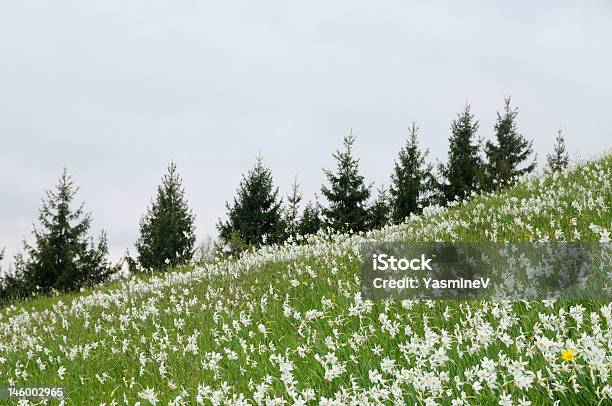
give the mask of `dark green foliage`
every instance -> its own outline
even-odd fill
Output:
[[[11,303],[20,297],[27,296],[27,292],[25,290],[26,285],[25,282],[17,278],[14,272],[4,272],[1,266],[1,263],[4,257],[4,248],[0,252],[0,305]]]
[[[8,304],[29,296],[36,290],[25,281],[24,276],[20,271],[19,273],[12,269],[4,272],[0,266],[0,305]],[[3,259],[4,255],[4,249],[0,253],[0,263]]]
[[[0,304],[7,302],[11,299],[11,290],[15,291],[9,285],[9,280],[8,282],[9,277],[5,276],[2,268],[1,263],[4,257],[4,248],[0,252]]]
[[[388,193],[386,189],[383,184],[377,191],[377,198],[369,209],[369,213],[368,226],[369,229],[378,229],[388,225],[391,219],[391,211]]]
[[[284,213],[285,233],[287,237],[292,236],[295,238],[299,231],[298,231],[300,219],[299,218],[299,206],[303,197],[298,185],[296,177],[291,187],[291,191],[287,198],[287,206]]]
[[[323,185],[321,189],[322,193],[328,202],[328,206],[323,208],[322,212],[327,225],[337,231],[344,232],[351,230],[358,232],[366,230],[368,223],[367,201],[370,196],[370,187],[365,185],[363,176],[359,174],[358,165],[358,159],[353,158],[352,149],[355,138],[350,134],[343,139],[344,150],[336,152],[333,156],[337,162],[337,173],[328,170],[324,170],[329,186]]]
[[[309,201],[305,207],[299,222],[298,229],[298,233],[303,236],[312,234],[316,234],[323,226],[323,223],[320,206],[315,195],[315,203]]]
[[[441,166],[441,170],[445,183],[442,187],[442,191],[447,202],[459,198],[460,200],[470,195],[471,192],[478,189],[482,181],[483,164],[479,153],[480,147],[478,143],[475,139],[479,124],[470,110],[470,105],[466,104],[463,112],[458,114],[457,118],[452,122],[451,127],[452,134],[449,140],[449,155],[447,164]]]
[[[227,220],[218,222],[217,226],[221,239],[228,244],[233,252],[237,252],[248,247],[256,247],[266,243],[274,243],[281,242],[284,238],[284,224],[281,209],[282,199],[278,199],[278,188],[274,188],[272,173],[263,163],[262,158],[258,157],[254,166],[241,181],[232,205],[226,202],[227,212]]]
[[[564,169],[568,167],[569,161],[569,155],[566,150],[564,137],[563,137],[561,128],[560,130],[559,128],[556,138],[554,146],[553,154],[547,154],[547,169],[551,171],[559,171]]]
[[[428,149],[424,152],[420,150],[417,139],[418,128],[414,121],[409,129],[409,137],[405,146],[400,150],[398,159],[395,163],[394,170],[391,177],[390,200],[392,214],[392,218],[395,223],[401,223],[413,213],[419,214],[423,207],[433,202],[434,195],[436,186],[434,177],[432,173],[432,166],[425,161],[428,154]]]
[[[14,290],[19,292],[18,296],[27,296],[34,293],[48,293],[53,290],[66,292],[73,291],[85,286],[104,282],[119,267],[112,267],[107,260],[108,253],[106,237],[103,232],[97,244],[87,236],[91,222],[91,215],[83,212],[83,204],[73,211],[70,206],[77,190],[64,168],[55,191],[46,191],[46,196],[39,214],[40,228],[34,228],[33,233],[35,241],[33,246],[24,241],[24,253],[15,256],[15,273],[9,277],[8,283],[12,285]]]
[[[126,254],[124,255],[123,260],[130,274],[131,273],[132,274],[141,272],[142,270],[138,261],[132,257],[129,251],[130,250],[126,250]]]
[[[527,141],[522,135],[518,133],[516,122],[516,118],[518,114],[518,109],[512,109],[510,105],[511,99],[509,97],[505,99],[504,110],[502,113],[498,112],[496,122],[494,127],[495,135],[495,143],[488,141],[485,147],[485,153],[487,158],[487,162],[485,168],[485,181],[487,190],[493,190],[504,185],[511,185],[515,183],[517,177],[532,172],[536,166],[535,158],[532,162],[527,162],[533,152],[532,141]]]
[[[138,262],[142,270],[162,270],[187,264],[193,257],[195,240],[195,216],[189,208],[178,172],[175,163],[171,162],[162,179],[162,184],[158,186],[157,195],[140,222],[140,235],[135,245],[138,253]]]

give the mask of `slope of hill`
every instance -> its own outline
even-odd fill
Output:
[[[592,404],[612,402],[612,304],[588,302],[502,302],[419,301],[375,302],[362,299],[359,292],[359,243],[365,239],[431,241],[608,241],[612,221],[611,204],[612,155],[561,174],[527,180],[503,193],[475,197],[468,202],[442,210],[431,210],[398,226],[391,226],[363,235],[313,236],[306,244],[267,247],[234,261],[219,261],[203,267],[144,278],[133,278],[99,290],[73,295],[39,299],[0,311],[0,381],[10,385],[63,386],[67,394],[66,404],[267,404],[513,404],[529,400],[534,404]]]

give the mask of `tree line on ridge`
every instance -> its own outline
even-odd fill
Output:
[[[519,177],[533,171],[537,165],[531,142],[520,134],[517,127],[518,110],[512,107],[510,98],[506,98],[502,111],[497,113],[493,140],[482,143],[477,137],[479,125],[468,103],[452,122],[447,162],[434,166],[429,160],[429,151],[421,147],[418,140],[419,128],[414,121],[409,128],[407,140],[399,152],[391,173],[389,189],[381,186],[372,194],[373,184],[367,182],[359,170],[359,160],[352,149],[356,140],[352,133],[344,137],[341,148],[333,154],[336,164],[335,169],[323,169],[325,182],[320,189],[324,202],[320,202],[317,196],[300,209],[303,197],[296,178],[284,202],[274,182],[272,172],[258,155],[253,167],[242,177],[232,201],[226,203],[227,214],[216,223],[220,241],[212,248],[215,256],[236,255],[265,244],[302,241],[304,237],[324,230],[334,232],[361,232],[403,222],[410,216],[420,214],[425,207],[463,200],[477,193],[490,192],[513,185]],[[121,266],[108,261],[108,245],[104,231],[96,241],[88,235],[92,220],[82,204],[72,209],[72,202],[78,190],[64,167],[55,190],[47,191],[38,218],[40,225],[33,230],[33,244],[24,241],[22,251],[15,256],[10,270],[0,274],[0,304],[35,295],[74,291],[107,281]],[[163,271],[192,263],[196,247],[195,215],[189,207],[176,165],[171,161],[152,201],[140,221],[135,257],[127,253],[124,259],[131,272]],[[560,129],[555,140],[553,152],[547,156],[547,170],[558,171],[568,167],[569,158]],[[0,262],[5,251],[0,250]]]

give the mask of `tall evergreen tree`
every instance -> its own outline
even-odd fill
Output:
[[[158,186],[156,198],[151,203],[140,222],[140,235],[135,245],[138,253],[138,262],[143,270],[161,270],[186,264],[193,258],[195,239],[195,216],[189,208],[175,162],[171,162],[162,178],[162,183]]]
[[[451,124],[451,135],[449,139],[449,155],[447,164],[441,166],[441,170],[445,183],[442,187],[443,194],[446,201],[450,201],[456,198],[463,199],[468,196],[473,190],[477,190],[482,181],[482,168],[483,164],[480,155],[480,146],[475,139],[479,124],[471,112],[471,106],[467,103],[464,109]]]
[[[35,243],[31,245],[24,241],[24,253],[15,256],[15,275],[13,281],[25,295],[36,292],[46,293],[52,290],[63,291],[74,291],[84,286],[103,282],[119,268],[111,266],[107,259],[108,253],[106,235],[102,232],[97,244],[87,235],[91,224],[91,215],[84,212],[83,204],[73,210],[70,205],[78,190],[74,185],[65,168],[54,191],[46,191],[46,197],[39,212],[40,228],[34,228],[33,233]]]
[[[328,202],[328,206],[323,208],[323,215],[328,226],[335,230],[343,232],[350,230],[357,232],[366,230],[368,218],[367,201],[370,196],[370,187],[365,185],[363,176],[359,174],[358,165],[358,159],[353,157],[352,149],[355,139],[352,133],[344,138],[343,143],[344,149],[336,151],[333,155],[337,162],[337,173],[327,170],[323,171],[330,186],[323,185],[321,190]]]
[[[391,211],[388,193],[384,185],[377,189],[377,198],[369,209],[368,229],[378,229],[388,225],[391,219]]]
[[[284,234],[284,227],[281,208],[282,200],[278,198],[278,188],[274,187],[272,173],[263,163],[262,156],[258,156],[253,168],[242,178],[232,205],[226,202],[227,212],[227,217],[225,221],[219,220],[217,227],[221,238],[227,243],[231,243],[233,251],[238,251],[238,241],[249,246],[258,246],[265,243],[274,243],[282,241]]]
[[[485,152],[487,159],[485,170],[485,180],[487,189],[492,190],[501,185],[509,185],[513,184],[517,176],[532,172],[536,166],[535,160],[527,162],[533,152],[532,141],[527,141],[522,135],[518,133],[516,121],[518,113],[518,109],[510,107],[511,99],[507,97],[504,104],[504,109],[503,113],[497,112],[497,119],[494,127],[496,142],[494,143],[487,141],[485,148]]]
[[[547,154],[547,166],[550,171],[558,171],[567,168],[569,161],[569,155],[566,150],[565,144],[565,140],[562,134],[562,130],[559,128],[556,138],[554,146],[553,154]]]
[[[399,223],[403,222],[406,217],[413,213],[420,213],[423,207],[431,202],[435,187],[435,181],[432,172],[432,166],[425,161],[429,151],[427,150],[423,152],[419,147],[417,139],[418,127],[414,121],[409,129],[409,137],[405,146],[400,150],[398,159],[395,163],[394,170],[391,177],[391,186],[390,190],[391,200],[392,218],[394,222]]]
[[[287,198],[287,206],[285,212],[285,217],[284,221],[286,229],[286,235],[295,237],[298,233],[299,223],[300,220],[299,215],[300,204],[303,197],[297,182],[297,176],[291,186],[291,190]]]
[[[308,202],[305,207],[299,222],[298,229],[298,233],[303,236],[312,234],[316,234],[323,226],[323,221],[321,217],[321,209],[319,203],[315,195],[315,202]]]

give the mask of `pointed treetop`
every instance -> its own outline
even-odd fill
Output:
[[[343,138],[343,149],[336,151],[333,155],[336,161],[336,172],[323,170],[329,185],[322,185],[321,191],[328,202],[327,206],[322,209],[323,214],[329,226],[334,230],[347,231],[364,231],[367,227],[367,213],[366,206],[370,193],[370,185],[364,184],[364,178],[359,172],[358,159],[353,156],[352,149],[355,138],[351,132]]]
[[[421,150],[418,144],[418,135],[419,127],[414,119],[408,129],[408,136],[405,144],[400,150],[391,177],[390,198],[390,202],[393,220],[397,223],[404,221],[404,219],[413,213],[419,213],[423,207],[430,203],[430,196],[435,186],[432,182],[433,178],[431,165],[426,160],[429,150]]]
[[[33,246],[24,241],[24,254],[17,257],[15,263],[16,271],[23,283],[20,289],[26,294],[39,290],[46,292],[53,290],[72,291],[86,285],[98,283],[107,279],[116,269],[107,262],[108,250],[104,231],[96,245],[88,234],[91,222],[91,214],[83,212],[83,203],[73,210],[71,203],[78,190],[74,185],[65,166],[54,189],[46,191],[39,214],[40,227],[34,227],[33,234],[35,239]]]
[[[278,198],[278,188],[274,186],[273,177],[270,169],[265,166],[260,153],[256,159],[254,166],[247,173],[242,175],[242,179],[238,187],[232,204],[226,202],[227,212],[227,220],[219,220],[217,225],[221,238],[231,246],[231,251],[238,251],[246,247],[258,246],[267,242],[272,243],[281,241],[283,234],[281,216],[282,199]]]
[[[564,136],[563,136],[561,127],[559,128],[555,139],[555,143],[553,149],[553,153],[547,155],[547,166],[549,170],[553,171],[557,171],[565,169],[569,164],[569,155],[566,149]]]
[[[195,240],[195,217],[193,212],[189,209],[181,179],[174,160],[168,164],[167,171],[163,174],[161,183],[157,188],[157,193],[140,222],[140,236],[136,243],[136,248],[138,252],[138,260],[143,270],[156,269],[160,270],[187,264],[193,256]]]

